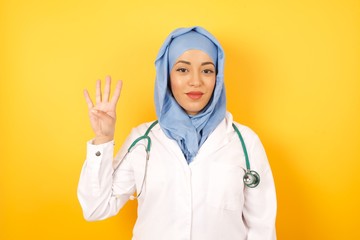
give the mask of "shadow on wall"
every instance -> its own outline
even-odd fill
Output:
[[[291,164],[291,160],[294,158],[285,145],[277,142],[276,138],[268,138],[266,145],[266,149],[269,160],[271,164],[276,186],[278,204],[277,227],[278,239],[292,239],[296,240],[311,239],[314,235],[314,228],[319,225],[316,221],[316,213],[311,210],[312,200],[310,195],[307,190],[307,185],[300,179],[304,179],[300,171]]]

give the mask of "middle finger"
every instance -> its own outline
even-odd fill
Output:
[[[105,81],[104,93],[103,98],[102,100],[108,102],[110,94],[111,78],[110,76],[106,76]]]

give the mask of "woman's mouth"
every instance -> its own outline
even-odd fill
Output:
[[[185,94],[190,98],[194,100],[200,99],[202,97],[203,93],[198,91],[191,91],[193,92],[189,92]]]

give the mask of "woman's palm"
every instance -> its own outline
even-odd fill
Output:
[[[105,85],[103,95],[101,89],[101,82],[99,79],[96,84],[96,95],[95,97],[96,101],[94,105],[87,90],[84,91],[85,99],[88,105],[90,122],[96,138],[103,139],[112,140],[114,136],[115,129],[116,115],[116,105],[120,96],[122,86],[122,82],[120,80],[117,84],[113,95],[110,101],[110,92],[111,80],[110,76],[106,76]]]

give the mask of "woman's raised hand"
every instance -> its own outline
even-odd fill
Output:
[[[122,85],[122,81],[117,82],[115,90],[110,101],[110,97],[111,77],[107,76],[105,79],[105,85],[104,90],[102,95],[101,86],[101,80],[96,81],[96,85],[95,106],[93,103],[87,90],[84,90],[84,94],[88,107],[89,111],[89,115],[91,126],[95,134],[93,144],[99,144],[103,143],[108,142],[114,139],[115,126],[116,118],[116,105],[119,99],[121,91]]]

